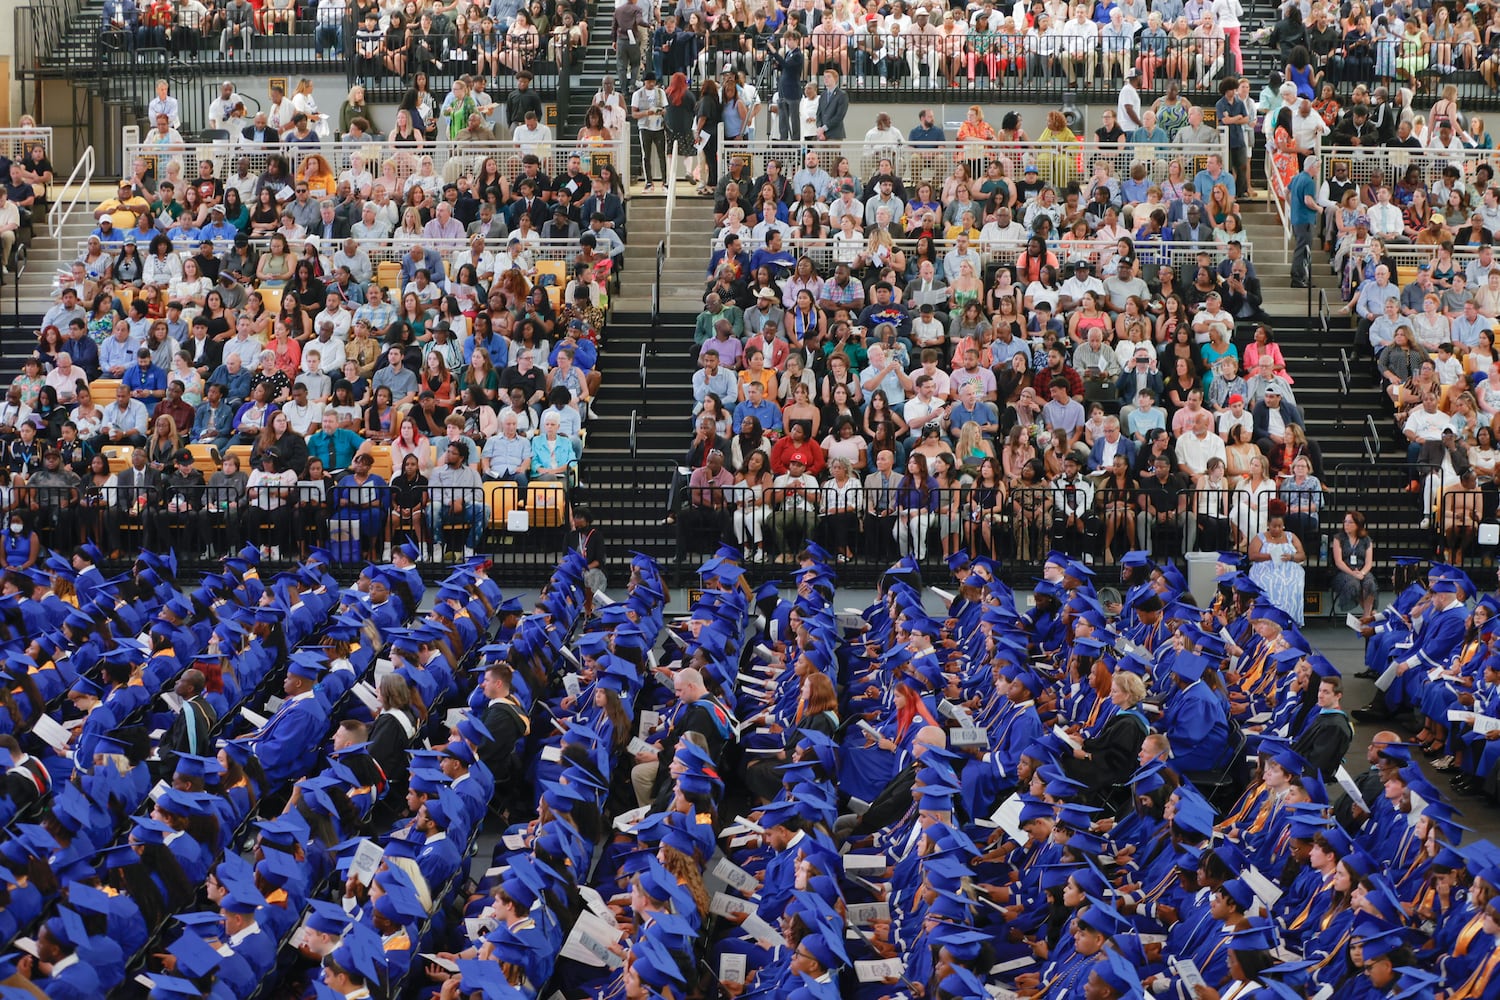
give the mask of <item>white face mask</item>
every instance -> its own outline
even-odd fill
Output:
[[[20,534],[24,529],[24,525],[20,522],[10,522],[9,527],[10,532],[14,534]]]

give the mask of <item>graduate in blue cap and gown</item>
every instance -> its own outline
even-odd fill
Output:
[[[1376,693],[1370,704],[1354,713],[1360,721],[1378,721],[1389,717],[1404,706],[1419,703],[1429,670],[1446,666],[1464,640],[1468,615],[1464,602],[1464,586],[1461,582],[1445,577],[1432,582],[1418,629],[1411,637],[1411,646],[1394,648],[1389,666],[1376,681]]]
[[[260,763],[269,781],[275,784],[307,772],[327,727],[326,710],[315,697],[314,688],[322,672],[317,666],[305,660],[292,660],[288,666],[284,685],[285,699],[262,727],[245,737]]]
[[[22,955],[16,962],[16,972],[52,1000],[95,1000],[101,994],[101,984],[92,964],[83,960],[78,950],[87,945],[89,938],[84,923],[77,913],[65,907],[60,909],[58,915],[46,921],[36,939],[36,955]]]
[[[68,699],[84,717],[73,744],[73,760],[82,761],[85,767],[90,766],[97,751],[98,739],[113,732],[118,724],[117,716],[103,703],[104,689],[98,682],[80,675],[69,690]],[[43,760],[54,779],[67,777],[73,769],[73,762],[64,757],[44,757]]]
[[[1114,935],[1128,933],[1131,928],[1129,920],[1104,901],[1089,897],[1087,905],[1074,917],[1072,935],[1073,949],[1060,960],[1049,961],[1039,973],[1023,973],[1016,978],[1017,988],[1034,989],[1037,997],[1060,998],[1080,996],[1093,973],[1107,966],[1110,953],[1106,946]]]
[[[1224,764],[1234,749],[1229,738],[1231,730],[1226,703],[1202,679],[1210,661],[1200,654],[1178,655],[1171,669],[1176,680],[1177,691],[1165,707],[1158,727],[1169,737],[1173,750],[1173,768],[1183,774],[1212,771]]]

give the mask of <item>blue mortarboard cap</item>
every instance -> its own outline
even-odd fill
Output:
[[[1209,658],[1200,654],[1188,653],[1184,651],[1173,658],[1171,669],[1172,673],[1186,680],[1191,682],[1200,680],[1203,674],[1210,664]]]
[[[309,903],[310,911],[305,921],[311,929],[327,935],[341,936],[352,922],[352,918],[337,904],[313,898]]]
[[[224,960],[217,949],[207,944],[197,933],[184,933],[166,951],[176,959],[176,970],[191,979],[200,979],[213,973]]]
[[[1107,902],[1095,897],[1087,899],[1088,906],[1078,914],[1077,918],[1079,922],[1109,937],[1129,931],[1132,926],[1130,919],[1119,912]]]
[[[1269,951],[1277,947],[1274,923],[1258,918],[1252,918],[1247,926],[1231,933],[1229,944],[1230,950],[1243,951]]]
[[[1054,819],[1054,808],[1050,803],[1024,796],[1022,806],[1018,820],[1018,824],[1025,824],[1040,819]]]
[[[643,936],[637,940],[632,949],[633,960],[632,967],[642,982],[658,991],[668,989],[679,990],[683,988],[684,980],[681,970],[668,950],[649,936]]]
[[[1141,980],[1137,969],[1123,956],[1111,949],[1106,951],[1105,960],[1094,964],[1094,970],[1103,982],[1123,998],[1132,994],[1138,994],[1141,989]]]
[[[145,976],[150,985],[148,1000],[174,1000],[179,997],[197,1000],[204,996],[203,990],[195,982],[178,976],[161,973]],[[18,989],[4,992],[23,994]],[[9,996],[4,1000],[13,1000]]]

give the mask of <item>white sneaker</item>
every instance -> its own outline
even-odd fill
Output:
[[[388,543],[383,546],[382,555],[382,561],[387,562],[391,561],[393,548],[391,544]]]
[[[270,558],[274,560],[278,560],[282,557],[278,546],[270,546]]]
[[[475,555],[475,551],[473,547],[466,544],[463,548],[463,554],[465,559],[471,558]]]

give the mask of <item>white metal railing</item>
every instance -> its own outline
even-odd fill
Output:
[[[439,253],[450,272],[455,273],[459,265],[466,262],[473,246],[471,240],[425,240],[394,237],[379,241],[358,241],[360,251],[366,254],[375,269],[382,263],[398,263],[416,246]],[[559,261],[570,264],[579,252],[580,246],[578,240],[542,240],[530,248],[532,262]],[[197,241],[183,242],[173,243],[173,250],[180,258],[186,258],[196,252],[201,243]],[[484,250],[499,264],[506,254],[507,238],[486,246]],[[319,246],[320,253],[325,259],[334,256],[342,247],[341,240],[338,245]],[[232,241],[214,241],[216,254],[232,249]],[[88,239],[77,243],[77,257],[83,257],[87,250]],[[290,251],[294,257],[300,257],[299,241],[291,241]],[[263,251],[266,241],[256,241],[256,246]],[[560,283],[566,284],[566,275]]]
[[[1382,181],[1393,188],[1414,166],[1423,184],[1429,188],[1441,178],[1443,170],[1449,166],[1457,167],[1464,177],[1471,179],[1479,163],[1488,164],[1500,175],[1500,151],[1477,149],[1450,151],[1423,148],[1351,147],[1323,147],[1319,152],[1320,181],[1332,178],[1335,166],[1342,164],[1349,168],[1349,178],[1361,185],[1371,182],[1378,172]]]
[[[20,163],[32,147],[39,145],[50,160],[55,152],[53,127],[31,127],[29,128],[0,128],[0,153],[10,160]]]
[[[80,201],[87,201],[95,168],[95,152],[93,146],[89,146],[79,158],[63,187],[48,211],[47,224],[48,234],[54,238],[59,237],[73,211]]]
[[[431,159],[433,173],[442,185],[456,181],[461,175],[477,175],[487,159],[494,158],[499,175],[508,183],[522,174],[522,157],[533,152],[541,161],[540,172],[554,178],[566,173],[570,158],[576,154],[581,158],[580,170],[595,175],[606,163],[616,169],[628,191],[631,135],[628,127],[606,145],[581,143],[575,138],[556,137],[543,144],[508,141],[433,141],[418,147],[394,147],[385,142],[322,141],[316,144],[258,144],[229,141],[166,145],[152,144],[150,133],[124,145],[125,177],[138,157],[154,163],[158,179],[196,179],[200,162],[208,159],[220,179],[235,176],[243,163],[247,177],[263,174],[274,155],[285,159],[293,177],[304,161],[315,155],[324,159],[335,179],[358,163],[380,183],[404,189],[409,178],[420,173],[423,161]]]
[[[1265,172],[1268,179],[1268,188],[1270,192],[1270,199],[1277,214],[1281,227],[1283,252],[1289,255],[1292,249],[1287,189],[1281,182],[1273,160],[1272,150],[1268,148],[1265,155]]]
[[[677,183],[678,157],[676,153],[675,145],[669,143],[665,169],[666,196],[665,215],[663,222],[664,241],[669,254],[671,246],[674,216],[677,198]]]
[[[1137,164],[1144,167],[1148,179],[1157,183],[1166,179],[1173,160],[1181,165],[1186,182],[1205,166],[1208,156],[1217,153],[1227,163],[1227,136],[1220,132],[1216,142],[1199,144],[1102,144],[1096,141],[1067,143],[1034,141],[1022,142],[949,141],[931,145],[862,138],[817,142],[766,140],[720,142],[718,155],[721,175],[737,157],[747,160],[755,178],[765,174],[767,161],[776,160],[789,182],[804,168],[808,154],[817,154],[819,169],[837,177],[839,160],[847,159],[850,173],[862,183],[880,171],[885,160],[907,186],[909,195],[914,194],[913,185],[925,182],[940,187],[962,163],[976,183],[983,180],[983,172],[991,161],[1000,163],[1002,174],[1015,182],[1029,166],[1037,167],[1039,178],[1058,188],[1075,181],[1085,186],[1101,164],[1116,181],[1123,181]]]
[[[1186,282],[1192,279],[1181,271],[1184,266],[1197,263],[1199,253],[1207,253],[1214,263],[1227,256],[1227,245],[1211,242],[1136,241],[1131,237],[1138,261],[1147,265],[1171,264]],[[807,256],[825,277],[839,263],[850,262],[839,257],[834,246],[826,241],[792,241],[786,243],[786,251],[798,257]],[[1049,245],[1049,252],[1056,256],[1061,271],[1070,262],[1083,259],[1096,266],[1111,261],[1116,255],[1116,244],[1112,242],[1093,242],[1088,249],[1072,253],[1055,245]],[[986,247],[977,243],[970,245],[986,265],[1013,264],[1025,247],[1023,241]],[[894,248],[909,254],[915,252],[918,241],[914,239],[893,240]],[[763,241],[742,238],[742,250],[749,255],[763,247]],[[1252,259],[1253,245],[1246,240],[1240,247],[1245,258]],[[935,247],[943,252],[952,247],[952,241],[935,240]],[[713,245],[717,249],[720,244],[716,239]]]

